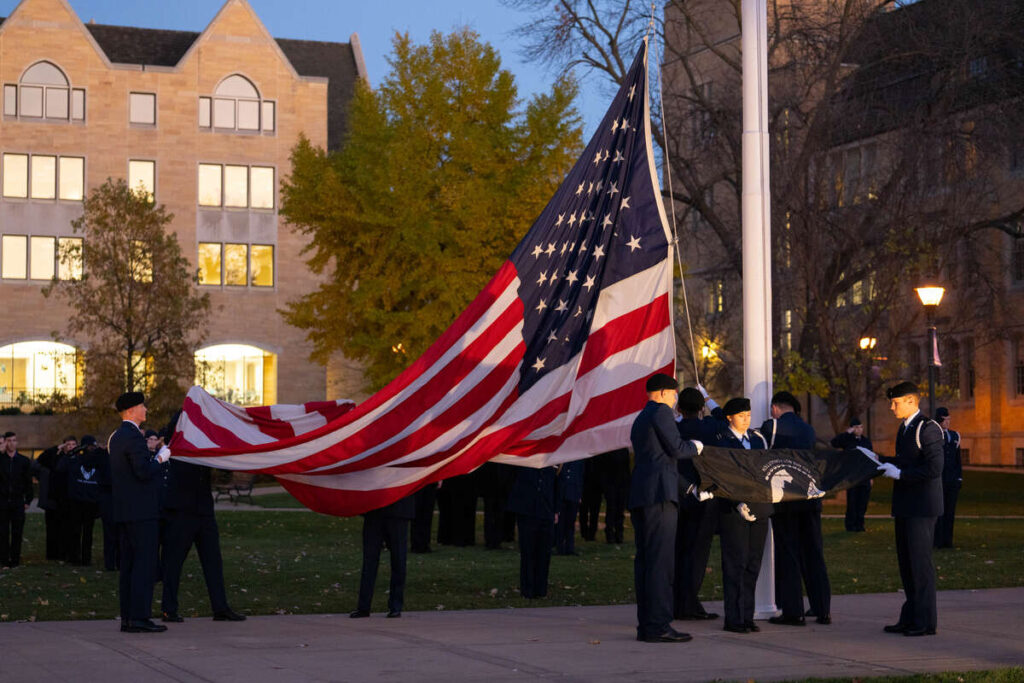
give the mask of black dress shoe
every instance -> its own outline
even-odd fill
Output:
[[[387,613],[386,618],[399,618],[402,616],[401,611],[397,610],[392,610]]]
[[[176,623],[180,623],[184,621],[184,620],[178,613],[174,612],[163,612],[161,620],[164,622]]]
[[[246,616],[238,613],[229,608],[214,612],[213,619],[215,621],[232,621],[234,622],[246,620]]]
[[[661,634],[645,636],[643,640],[646,642],[667,642],[674,643],[687,642],[693,639],[689,634],[679,632],[671,628]]]
[[[806,624],[804,617],[783,616],[769,617],[768,622],[776,625],[799,626],[805,626]]]
[[[883,630],[887,633],[893,633],[898,634],[903,633],[910,630],[910,626],[899,623],[888,625],[884,626]]]
[[[683,620],[711,620],[716,619],[720,616],[716,613],[710,613],[705,611],[705,612],[683,614],[683,615],[676,618]]]
[[[936,632],[935,629],[913,628],[909,628],[903,632],[903,636],[913,637],[929,635],[935,635]]]
[[[750,629],[744,625],[738,625],[730,624],[726,623],[723,627],[724,631],[735,633],[746,634],[750,632]]]
[[[758,632],[761,630],[755,622],[751,621],[752,622],[745,622],[744,625],[750,632]]]
[[[350,612],[349,617],[352,618],[366,618],[370,616],[370,611],[366,610],[357,609]]]
[[[153,633],[166,631],[167,627],[163,625],[155,623],[148,619],[144,620],[136,621],[129,621],[125,631],[131,633]]]
[[[832,622],[830,615],[825,615],[820,617],[817,617],[816,622],[823,625],[830,625]]]

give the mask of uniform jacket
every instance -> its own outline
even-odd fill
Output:
[[[160,476],[160,464],[148,448],[142,432],[133,423],[126,421],[110,436],[109,446],[114,522],[129,522],[158,519],[160,514],[159,504],[161,480]]]
[[[782,413],[779,418],[766,420],[762,425],[760,431],[769,444],[769,448],[792,449],[813,450],[815,446],[816,436],[813,428],[793,412]]]
[[[3,451],[0,455],[0,508],[20,511],[34,499],[34,492],[31,473],[31,461],[25,456],[16,452],[12,457]]]
[[[589,466],[593,462],[597,467],[602,489],[618,489],[628,487],[630,482],[630,455],[628,449],[622,448],[596,455],[586,462]]]
[[[962,471],[961,450],[960,446],[961,440],[960,434],[953,430],[944,430],[944,463],[943,467],[942,480],[944,484],[952,484],[959,483],[962,478]]]
[[[177,514],[208,517],[214,515],[214,503],[211,491],[211,469],[206,467],[171,458],[166,465],[163,481],[164,492],[162,498],[162,506],[165,513],[172,511]]]
[[[386,506],[368,512],[363,516],[378,516],[387,519],[398,519],[411,520],[415,518],[415,509],[416,507],[415,494],[410,494]]]
[[[731,429],[727,428],[716,436],[713,445],[724,448],[735,449],[743,449],[742,442]],[[767,440],[758,430],[748,429],[746,433],[750,446],[750,450],[767,450]],[[773,512],[773,505],[769,503],[748,503],[749,511],[759,519],[767,519]],[[733,515],[740,515],[735,508],[740,501],[734,501],[726,499],[719,499],[719,503],[722,514]]]
[[[684,459],[691,459],[697,454],[696,445],[682,438],[675,423],[673,411],[667,405],[649,401],[634,421],[630,435],[635,457],[635,461],[627,507],[632,509],[665,502],[679,503],[681,488],[683,495],[692,482],[680,476],[677,461]]]
[[[511,488],[506,511],[532,518],[553,521],[557,508],[558,473],[556,467],[533,468],[521,467]]]
[[[558,491],[560,500],[580,502],[583,494],[583,480],[584,462],[580,459],[579,461],[567,462],[563,464],[558,476]]]
[[[96,503],[100,502],[102,496],[100,482],[104,477],[103,469],[109,467],[109,462],[101,448],[90,447],[83,449],[78,449],[67,458],[67,466],[68,488],[70,498],[75,501]]]
[[[942,429],[938,424],[918,413],[907,427],[901,421],[896,440],[896,455],[891,458],[883,458],[883,462],[891,462],[900,469],[900,478],[894,481],[891,514],[895,517],[935,517],[943,514],[943,495],[941,478],[944,458]],[[918,445],[918,432],[920,436],[920,445]]]
[[[682,438],[686,440],[697,440],[709,445],[714,444],[720,431],[724,428],[723,422],[709,415],[701,419],[693,418],[684,418],[677,422],[677,428]],[[677,460],[678,471],[686,481],[700,485],[700,477],[691,459]],[[684,496],[679,503],[683,507],[697,507],[700,503],[694,498]]]

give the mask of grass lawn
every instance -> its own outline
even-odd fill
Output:
[[[1024,679],[1024,668],[1018,667],[983,671],[961,672],[945,672],[937,674],[915,674],[894,676],[846,678],[818,678],[798,679],[803,683],[848,683],[853,680],[859,683],[1018,683]]]
[[[231,511],[218,513],[229,598],[234,609],[250,614],[347,612],[355,606],[361,559],[361,518],[340,519],[309,513],[262,511]],[[408,610],[493,608],[519,606],[633,603],[633,545],[628,522],[626,543],[621,546],[577,541],[578,557],[553,556],[548,599],[530,602],[517,596],[519,556],[512,543],[497,551],[486,551],[480,541],[476,547],[456,548],[435,545],[432,554],[409,556],[406,606]],[[31,514],[28,519],[22,567],[0,572],[0,621],[105,618],[117,616],[117,573],[44,562],[43,515]],[[1024,586],[1024,520],[960,520],[956,527],[956,549],[935,552],[939,590]],[[899,585],[891,519],[869,520],[869,532],[856,534],[844,532],[841,519],[823,519],[824,543],[834,594],[896,591]],[[208,615],[209,605],[198,561],[193,551],[185,565],[180,601],[184,616]],[[702,598],[721,599],[720,559],[716,540]],[[388,571],[384,553],[373,610],[385,610]],[[101,557],[99,525],[93,559]]]

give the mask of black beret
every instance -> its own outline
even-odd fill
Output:
[[[678,389],[678,383],[676,379],[666,374],[659,373],[650,377],[646,383],[646,392],[654,392],[664,390],[674,390]]]
[[[849,426],[851,427],[863,425],[859,417],[852,417],[849,422]]]
[[[147,429],[144,434],[145,438],[156,437],[160,436],[159,435],[157,431],[151,429]]]
[[[679,395],[678,406],[680,412],[695,413],[700,411],[705,406],[705,400],[697,388],[687,387],[680,391]]]
[[[96,443],[96,438],[91,435],[83,435],[80,446],[84,446],[95,445]]]
[[[126,392],[119,396],[116,401],[115,404],[116,409],[119,413],[141,404],[145,403],[145,398],[143,392]]]
[[[774,405],[786,405],[792,408],[795,412],[799,413],[801,410],[801,405],[798,399],[791,393],[787,391],[778,391],[772,397],[770,403]]]
[[[919,395],[919,390],[917,385],[909,381],[903,381],[889,388],[886,393],[887,398],[891,400],[897,398],[909,395]]]
[[[711,412],[711,416],[720,421],[725,421],[725,415],[723,410],[721,406],[716,406]]]
[[[950,415],[948,408],[944,407],[939,407],[936,411],[935,415],[936,419],[941,419],[949,417]]]
[[[726,416],[734,415],[742,412],[751,411],[750,399],[743,397],[735,397],[728,400],[723,407],[723,411]]]

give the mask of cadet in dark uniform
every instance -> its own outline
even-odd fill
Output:
[[[596,455],[591,459],[600,461],[598,468],[601,478],[601,487],[606,502],[605,519],[605,538],[607,544],[619,544],[623,543],[626,504],[628,499],[630,484],[630,457],[628,449],[624,448]]]
[[[546,597],[552,545],[554,540],[554,526],[558,518],[557,508],[558,468],[554,467],[535,468],[520,467],[512,486],[508,502],[507,509],[516,514],[520,554],[520,592],[523,597],[529,599]]]
[[[70,510],[71,543],[68,550],[68,561],[89,567],[92,557],[93,533],[96,518],[101,514],[99,507],[101,495],[99,481],[103,475],[102,469],[108,465],[109,460],[104,458],[94,441],[88,445],[84,444],[70,453],[67,459],[67,475]]]
[[[555,530],[555,542],[557,555],[575,555],[575,535],[576,519],[583,493],[583,478],[584,462],[580,460],[562,464],[559,471],[558,480],[558,519]]]
[[[407,565],[407,551],[410,522],[415,516],[415,504],[414,493],[384,507],[363,514],[362,547],[362,565],[357,608],[349,614],[351,618],[369,617],[382,547],[385,542],[389,550],[391,571],[387,618],[400,618],[403,607]]]
[[[103,532],[103,558],[105,571],[115,571],[119,569],[120,547],[117,524],[114,520],[112,485],[109,453],[101,447],[97,447],[97,454],[100,461],[100,469],[98,474],[99,502],[99,510]],[[91,435],[84,435],[81,442],[83,446],[96,445],[96,438]]]
[[[411,523],[410,546],[410,551],[414,553],[431,553],[430,540],[435,506],[438,490],[438,483],[431,483],[418,490],[414,495],[415,507],[414,518]]]
[[[15,435],[9,431],[4,437],[5,448],[0,451],[0,565],[7,567],[17,567],[20,563],[25,517],[25,512],[34,497],[30,459],[16,451],[16,441],[9,440]],[[8,447],[12,442],[15,448]]]
[[[872,483],[870,478],[861,483],[846,490],[847,499],[845,517],[845,530],[849,532],[865,532],[865,515],[869,502]],[[844,450],[848,450],[860,447],[873,451],[872,441],[863,434],[863,426],[859,418],[853,417],[850,421],[848,430],[835,436],[830,443],[833,448]]]
[[[594,541],[598,530],[603,491],[601,466],[603,462],[598,454],[584,460],[583,491],[580,503],[579,514],[580,535],[584,541]]]
[[[773,511],[772,503],[749,503],[723,499],[718,499],[720,526],[725,620],[724,630],[737,633],[756,632],[760,630],[754,621],[756,583],[759,573],[768,530],[768,519]],[[750,401],[746,398],[732,398],[722,407],[729,425],[718,436],[715,446],[733,449],[762,450],[767,449],[767,440],[756,430],[750,429]]]
[[[896,438],[895,457],[882,459],[883,463],[879,468],[885,476],[894,479],[892,501],[897,557],[905,598],[898,622],[884,627],[886,632],[915,636],[932,635],[936,632],[937,622],[935,569],[932,558],[935,521],[943,512],[942,488],[943,436],[941,427],[921,414],[919,407],[920,398],[917,386],[910,382],[902,382],[889,389],[890,409],[901,422]]]
[[[110,436],[109,445],[114,517],[119,526],[120,550],[120,575],[119,590],[122,632],[164,632],[167,627],[151,621],[151,606],[158,561],[160,465],[170,457],[170,452],[165,446],[157,455],[150,452],[140,427],[147,414],[142,392],[128,392],[117,398],[116,407],[122,418],[122,425]]]
[[[46,533],[46,560],[67,560],[71,536],[70,529],[70,505],[67,487],[67,469],[64,460],[79,445],[74,435],[68,435],[59,445],[53,446],[43,451],[34,463],[36,476],[40,484],[38,505],[44,510]]]
[[[768,620],[774,624],[801,626],[805,625],[802,584],[806,586],[810,610],[819,624],[831,624],[830,604],[831,588],[824,559],[821,529],[821,501],[817,499],[775,503],[772,525],[776,547],[775,554],[775,571],[776,601],[783,614]],[[760,430],[771,448],[813,450],[815,443],[814,429],[798,416],[801,404],[790,392],[780,391],[773,396],[771,402],[772,417],[763,424]]]
[[[949,410],[943,406],[936,410],[936,421],[943,430],[944,465],[942,475],[943,497],[943,512],[936,522],[934,545],[937,548],[953,548],[953,531],[956,505],[962,481],[961,438],[959,433],[949,428],[950,422]]]
[[[635,531],[636,552],[634,570],[638,620],[637,639],[649,642],[687,642],[691,637],[672,628],[676,528],[678,520],[678,503],[681,495],[686,495],[691,483],[680,477],[677,460],[694,457],[702,447],[700,441],[684,441],[675,424],[673,410],[677,400],[678,383],[673,377],[656,373],[645,382],[648,400],[631,427],[631,441],[635,455],[635,463],[628,502]]]
[[[712,500],[701,501],[691,494],[680,499],[675,548],[674,609],[674,618],[686,620],[704,620],[718,618],[718,614],[706,611],[699,598],[699,593],[705,576],[713,538],[718,524],[718,505]],[[710,416],[700,417],[705,405],[705,398],[697,388],[687,387],[680,392],[678,406],[682,418],[676,423],[682,439],[713,443],[724,424]],[[692,460],[678,460],[679,473],[690,482],[699,485],[700,479]],[[714,401],[710,401],[711,408],[717,407]]]
[[[484,533],[485,547],[490,550],[500,549],[505,533],[505,520],[506,506],[512,481],[515,476],[515,466],[500,463],[486,462],[476,471],[484,506]]]

